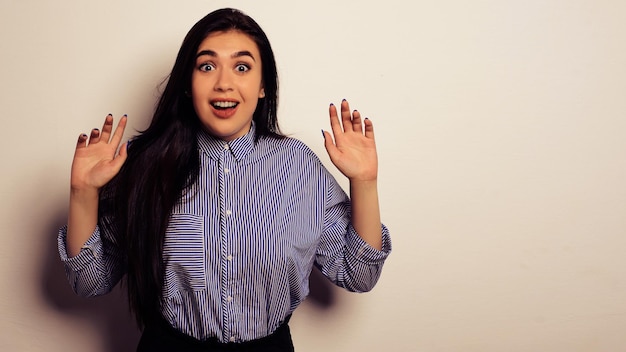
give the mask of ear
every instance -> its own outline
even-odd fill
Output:
[[[265,96],[265,93],[264,88],[260,88],[262,89],[259,92],[259,96],[257,97],[262,98],[266,97]]]

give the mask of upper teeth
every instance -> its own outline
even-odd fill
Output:
[[[213,105],[217,107],[224,108],[228,108],[236,106],[237,104],[236,102],[218,101],[217,102],[213,102]]]

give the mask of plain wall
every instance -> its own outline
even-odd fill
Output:
[[[168,74],[184,34],[197,20],[218,7],[238,7],[254,17],[268,33],[276,54],[281,82],[279,118],[284,131],[310,145],[338,178],[342,178],[326,157],[319,129],[328,129],[327,105],[345,98],[374,122],[380,161],[379,184],[383,220],[391,230],[394,248],[376,288],[368,294],[348,294],[315,277],[312,297],[296,311],[291,325],[297,351],[626,351],[626,133],[626,2],[618,0],[440,1],[196,1],[66,1],[0,0],[0,146],[2,169],[0,184],[0,278],[0,351],[133,351],[138,337],[121,290],[96,299],[78,299],[70,290],[56,251],[56,234],[67,215],[70,164],[77,135],[101,124],[106,114],[129,114],[129,134],[148,125],[160,83]]]

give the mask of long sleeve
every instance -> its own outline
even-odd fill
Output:
[[[353,292],[365,292],[370,290],[374,287],[380,276],[384,262],[391,251],[391,241],[388,229],[385,225],[381,225],[381,234],[383,241],[383,247],[380,251],[367,244],[356,232],[350,222],[350,202],[347,196],[332,176],[328,174],[324,181],[325,199],[323,232],[316,253],[316,265],[324,275],[337,285]]]
[[[83,297],[88,297],[101,295],[110,292],[123,275],[123,263],[121,254],[118,248],[102,234],[100,226],[97,226],[93,233],[80,251],[78,255],[68,258],[66,247],[67,226],[63,226],[59,231],[58,238],[58,249],[60,257],[65,266],[65,270],[69,283],[76,294]]]

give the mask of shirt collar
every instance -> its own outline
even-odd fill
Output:
[[[208,155],[211,159],[219,160],[221,156],[224,152],[230,152],[237,161],[239,162],[252,153],[254,147],[256,131],[254,122],[252,122],[249,132],[243,136],[228,142],[215,137],[211,135],[202,128],[197,134],[198,146],[200,150]]]

